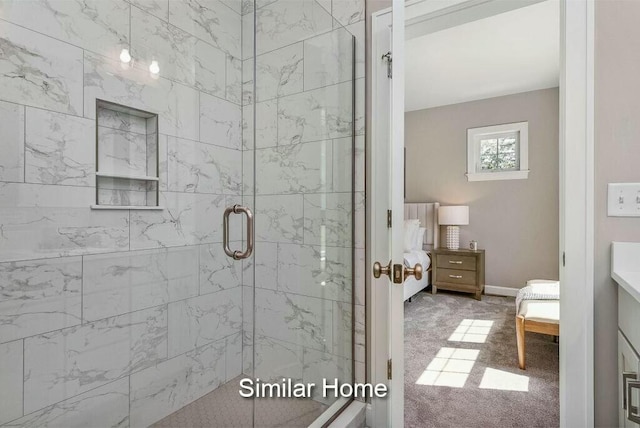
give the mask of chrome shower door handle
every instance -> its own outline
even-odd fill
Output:
[[[226,254],[235,260],[245,259],[251,256],[254,246],[254,219],[253,214],[249,208],[237,204],[233,206],[226,208],[223,215],[223,247]],[[247,219],[247,249],[243,252],[231,250],[230,245],[229,218],[232,213],[237,214],[245,214]]]

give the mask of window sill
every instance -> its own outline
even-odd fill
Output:
[[[520,171],[494,172],[488,173],[467,173],[466,175],[469,182],[474,181],[486,181],[505,180],[528,179],[529,170],[522,170]]]

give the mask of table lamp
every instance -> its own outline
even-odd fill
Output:
[[[446,249],[456,250],[459,249],[459,225],[469,225],[469,206],[441,206],[438,211],[439,221],[439,225],[447,225]]]

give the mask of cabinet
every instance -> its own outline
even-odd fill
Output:
[[[432,250],[433,275],[432,284],[432,293],[434,294],[440,289],[473,293],[476,300],[481,300],[481,296],[484,290],[485,282],[485,254],[484,250],[471,250],[463,249],[453,250],[442,248]]]
[[[618,357],[618,384],[619,406],[619,426],[627,428],[640,428],[640,375],[640,357],[638,352],[640,348],[640,331],[637,327],[640,320],[640,303],[627,293],[623,288],[619,288],[618,302],[619,306]],[[631,382],[631,388],[628,387]]]

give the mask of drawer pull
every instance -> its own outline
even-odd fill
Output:
[[[449,278],[460,279],[464,278],[463,277],[462,275],[451,275],[450,273]]]
[[[457,260],[449,260],[449,263],[452,264],[456,264],[460,265],[464,262]]]

